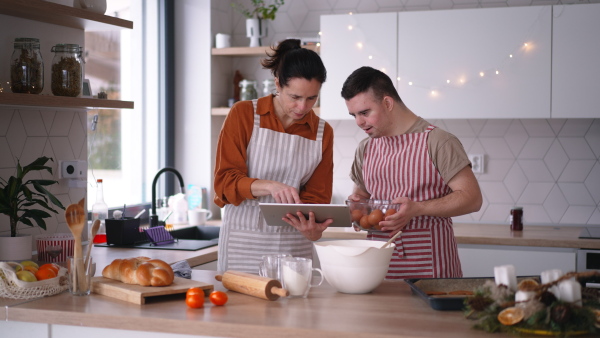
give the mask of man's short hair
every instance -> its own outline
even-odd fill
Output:
[[[341,92],[341,96],[347,101],[359,94],[367,91],[372,90],[374,95],[377,100],[381,100],[385,96],[389,96],[398,102],[402,102],[402,101],[394,86],[392,81],[388,75],[371,67],[364,66],[354,71],[344,82]]]

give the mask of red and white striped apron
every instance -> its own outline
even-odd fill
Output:
[[[274,197],[270,195],[259,197],[253,200],[246,200],[237,206],[226,204],[222,226],[219,238],[218,271],[233,270],[258,274],[258,265],[261,259],[262,255],[287,253],[295,257],[301,257],[312,258],[313,243],[292,226],[268,226],[258,206],[259,202],[266,203],[275,203]],[[322,140],[325,123],[324,119],[320,119],[315,141],[300,136],[280,132],[260,127],[260,116],[256,112],[257,100],[253,100],[254,113],[254,124],[251,138],[248,146],[246,163],[248,168],[248,176],[262,179],[278,181],[298,189],[309,180],[322,158]]]
[[[418,202],[443,197],[452,191],[443,180],[428,154],[427,139],[429,132],[436,127],[431,125],[423,132],[370,139],[366,147],[363,164],[363,176],[366,188],[372,199],[390,200],[402,196]],[[396,246],[386,278],[391,279],[430,278],[443,278],[462,277],[462,273],[451,218],[427,216],[419,216],[412,219],[395,242]],[[388,234],[370,233],[368,238],[385,241],[389,240]]]

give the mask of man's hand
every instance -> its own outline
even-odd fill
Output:
[[[309,217],[307,220],[303,213],[298,211],[295,215],[289,213],[282,219],[286,222],[291,225],[299,231],[308,239],[312,241],[315,241],[321,238],[323,232],[333,221],[332,219],[328,219],[321,223],[316,222],[314,212],[309,212]]]

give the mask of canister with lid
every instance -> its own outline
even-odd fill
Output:
[[[244,79],[244,80],[240,81],[239,86],[241,87],[240,98],[242,100],[250,100],[257,99],[258,97],[256,89],[256,81],[254,81]]]
[[[523,230],[523,208],[521,207],[513,207],[510,212],[510,218],[511,230],[515,231],[519,231]]]
[[[51,79],[51,89],[53,94],[57,96],[65,96],[74,97],[79,96],[81,92],[83,75],[82,74],[81,49],[78,44],[58,44],[52,47],[52,52],[55,53],[52,64]]]
[[[12,54],[10,67],[11,85],[12,92],[17,93],[25,93],[38,94],[42,92],[44,84],[44,68],[42,56],[40,52],[40,43],[38,38],[16,38],[14,41],[14,49]]]
[[[273,79],[267,79],[263,81],[263,96],[267,96],[273,94],[275,94],[276,90],[276,88],[275,83]]]

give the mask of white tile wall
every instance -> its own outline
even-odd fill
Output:
[[[430,122],[453,133],[460,139],[468,153],[485,153],[485,173],[477,175],[483,191],[484,201],[481,211],[454,219],[459,222],[473,222],[498,223],[507,222],[510,208],[516,204],[524,207],[525,222],[545,224],[587,224],[600,226],[600,119],[553,119],[491,120],[434,120]],[[319,29],[319,16],[323,14],[385,12],[451,9],[593,3],[600,1],[564,0],[401,0],[287,0],[278,12],[275,22],[268,22],[269,36],[263,39],[263,45],[271,45],[287,37],[308,37],[317,36]],[[342,203],[351,192],[352,184],[348,177],[355,147],[364,136],[363,132],[350,121],[330,121],[335,133],[334,164],[334,203]],[[213,1],[213,13],[219,16],[219,22],[212,23],[213,33],[232,33],[232,46],[247,46],[250,40],[245,37],[244,17],[217,1]],[[239,69],[245,77],[261,81],[271,76],[259,64],[260,58],[236,58],[233,62],[233,69]]]

